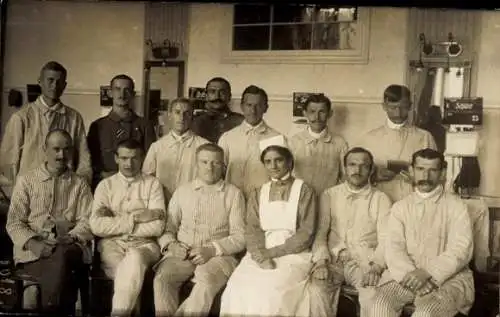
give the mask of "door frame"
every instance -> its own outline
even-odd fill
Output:
[[[150,83],[149,79],[150,73],[152,67],[173,67],[178,68],[178,82],[177,97],[181,97],[184,95],[185,75],[185,61],[145,61],[144,66],[143,94],[144,116],[145,120],[150,120],[149,113],[150,115],[149,102],[149,93]]]

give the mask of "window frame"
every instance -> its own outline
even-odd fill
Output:
[[[369,59],[370,29],[371,12],[370,8],[358,6],[357,19],[357,32],[359,32],[359,48],[352,50],[283,50],[239,51],[233,50],[233,45],[232,41],[233,35],[233,27],[234,5],[227,6],[228,11],[224,16],[222,20],[221,34],[222,50],[221,62],[225,64],[240,64],[238,63],[264,64],[276,63],[289,64],[367,64]]]

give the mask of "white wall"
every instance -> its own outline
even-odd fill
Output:
[[[270,108],[266,116],[268,123],[283,133],[288,133],[292,128],[292,92],[297,91],[323,92],[334,100],[335,114],[329,127],[342,135],[351,143],[364,132],[382,123],[385,118],[380,106],[381,93],[387,85],[395,83],[405,83],[407,68],[406,46],[408,27],[408,10],[396,8],[371,8],[371,21],[369,63],[365,65],[348,65],[334,64],[312,65],[258,64],[221,64],[222,48],[223,17],[231,12],[231,5],[205,4],[193,4],[191,8],[189,39],[189,57],[187,65],[187,74],[186,93],[189,86],[204,86],[208,79],[215,76],[222,76],[229,79],[233,87],[233,109],[237,111],[241,93],[246,86],[253,84],[260,86],[268,92],[270,99]],[[500,90],[494,84],[500,77],[500,62],[496,55],[500,48],[498,33],[500,26],[500,13],[484,11],[482,23],[482,37],[480,42],[477,90],[476,95],[485,97],[486,108],[479,159],[483,171],[482,176],[481,193],[485,195],[500,196],[500,184],[497,163],[500,152],[500,125],[496,124],[500,119]]]
[[[145,9],[144,3],[136,3],[102,2],[96,3],[65,1],[58,2],[54,1],[17,0],[9,2],[6,32],[6,42],[4,84],[4,105],[7,106],[5,92],[12,88],[18,89],[24,92],[26,84],[36,84],[40,69],[47,61],[54,60],[60,62],[68,69],[68,86],[62,100],[79,111],[82,115],[88,128],[91,121],[98,117],[101,111],[99,101],[99,86],[109,84],[109,80],[118,73],[125,73],[134,78],[137,90],[141,92],[143,81],[144,31]],[[15,109],[4,107],[2,113],[2,128]]]

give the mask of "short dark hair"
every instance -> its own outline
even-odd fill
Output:
[[[371,152],[368,150],[362,147],[354,147],[347,151],[344,156],[343,159],[344,166],[348,165],[347,164],[347,159],[350,154],[361,153],[367,154],[370,159],[370,168],[373,168],[374,166],[374,158]]]
[[[290,149],[289,148],[277,145],[270,145],[263,150],[260,156],[260,160],[263,165],[264,163],[264,158],[266,154],[270,151],[275,151],[281,155],[284,156],[287,163],[291,164],[291,166],[290,170],[293,170],[294,166],[294,157]]]
[[[43,66],[40,72],[41,75],[44,71],[49,70],[57,72],[60,72],[65,79],[67,78],[67,71],[65,67],[61,64],[59,62],[53,61],[49,61]]]
[[[329,98],[324,95],[320,94],[311,94],[307,99],[305,103],[304,110],[308,110],[307,109],[310,103],[322,103],[326,105],[328,111],[331,111],[332,107],[331,101]]]
[[[57,134],[59,134],[63,136],[69,140],[72,145],[73,141],[73,140],[69,132],[64,129],[56,128],[58,129],[53,129],[48,132],[45,138],[45,143],[46,147],[48,145],[48,141],[52,135]]]
[[[435,159],[439,159],[440,163],[440,169],[444,169],[447,168],[447,162],[446,162],[443,154],[433,149],[429,148],[425,148],[417,151],[412,155],[412,160],[411,164],[414,168],[414,166],[418,157],[431,160]]]
[[[207,83],[205,88],[208,89],[209,84],[213,82],[220,82],[224,84],[226,86],[230,93],[231,93],[231,86],[228,80],[222,77],[212,77]]]
[[[268,96],[265,90],[255,85],[251,85],[247,87],[246,87],[242,94],[242,101],[246,93],[247,94],[256,94],[260,95],[263,99],[265,105],[268,105]]]
[[[193,102],[188,98],[183,97],[179,97],[179,98],[174,99],[169,103],[168,110],[170,112],[175,104],[179,103],[188,104],[192,109],[193,112],[194,110]]]
[[[110,86],[112,87],[115,80],[128,80],[131,84],[131,89],[134,90],[135,90],[135,84],[132,78],[129,76],[125,74],[120,74],[113,77],[110,82]]]
[[[140,142],[134,139],[128,139],[118,142],[118,143],[115,150],[115,154],[118,154],[118,150],[121,148],[124,148],[134,150],[138,150],[142,153],[141,154],[144,152],[143,144]]]
[[[384,90],[383,97],[384,102],[392,102],[411,101],[411,93],[408,87],[401,85],[394,84],[389,86]]]
[[[214,143],[206,143],[197,147],[196,151],[196,155],[197,155],[202,151],[208,151],[212,152],[219,153],[224,157],[224,152],[223,148],[218,145]]]

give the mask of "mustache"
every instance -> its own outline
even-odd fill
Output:
[[[417,181],[416,184],[419,185],[433,185],[433,182],[426,180],[419,180],[421,181]]]
[[[209,100],[209,102],[214,103],[224,103],[224,101],[222,99],[218,98],[217,99]]]

